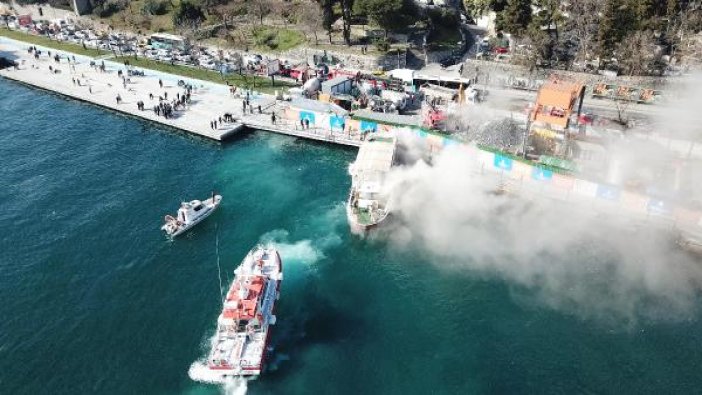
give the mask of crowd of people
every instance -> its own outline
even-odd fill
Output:
[[[71,65],[71,81],[74,86],[86,88],[91,94],[95,93],[102,94],[112,92],[112,102],[121,107],[125,104],[133,103],[139,111],[153,111],[156,116],[171,119],[178,117],[178,112],[186,110],[191,102],[191,96],[194,90],[194,86],[182,80],[177,80],[177,88],[162,79],[157,80],[158,84],[156,90],[148,93],[148,97],[139,98],[138,95],[146,93],[142,90],[145,85],[133,80],[135,76],[144,76],[125,61],[124,67],[111,65],[109,71],[104,61],[96,60],[87,60],[92,71],[99,73],[106,73],[116,76],[122,81],[118,86],[111,77],[105,78],[95,76],[84,70],[75,71],[76,58],[44,49],[44,53],[32,45],[27,51],[38,59],[40,54],[43,60],[51,63],[48,67],[52,73],[58,73],[57,64],[66,64]],[[264,106],[252,90],[230,87],[230,91],[242,99],[242,113],[227,112],[210,121],[211,130],[218,130],[229,124],[239,121],[239,115],[244,116],[257,114],[264,115]],[[281,121],[274,108],[265,110],[272,125],[276,125]],[[303,129],[310,129],[310,121],[303,120],[299,122]]]

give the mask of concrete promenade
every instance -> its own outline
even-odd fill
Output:
[[[335,133],[325,129],[312,127],[307,130],[299,130],[295,123],[282,119],[282,114],[288,104],[282,101],[277,101],[271,96],[253,92],[250,96],[252,107],[262,103],[263,113],[256,111],[243,113],[242,98],[234,97],[227,86],[141,68],[136,69],[145,72],[145,76],[130,76],[126,82],[118,74],[119,69],[125,74],[127,69],[124,65],[108,60],[94,59],[48,48],[36,46],[42,52],[38,60],[27,51],[29,44],[0,36],[0,56],[15,60],[20,64],[19,68],[0,70],[0,76],[120,112],[221,142],[247,128],[263,130],[303,138],[351,146],[360,146],[360,136]],[[194,87],[191,96],[191,102],[182,109],[174,111],[172,117],[167,118],[157,115],[153,110],[159,103],[159,96],[169,103],[185,93],[185,89],[177,84],[180,79]],[[226,113],[232,114],[234,121],[220,123],[218,119]],[[98,66],[105,62],[105,72],[90,65],[91,60]],[[144,104],[144,110],[139,110],[136,104],[141,100]],[[276,124],[272,122],[271,112],[277,113]],[[55,54],[61,55],[58,64],[53,58]],[[217,127],[213,129],[210,123],[217,119]],[[117,95],[122,99],[118,104]]]

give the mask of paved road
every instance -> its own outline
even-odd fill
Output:
[[[491,105],[499,109],[510,111],[520,112],[524,110],[529,103],[533,103],[536,98],[536,92],[505,88],[487,87],[489,92],[486,102]],[[609,119],[616,119],[618,115],[617,107],[615,102],[607,99],[597,99],[586,96],[584,100],[583,109],[584,113],[591,113]],[[662,116],[665,109],[656,105],[649,105],[632,103],[627,106],[626,111],[634,122],[639,124],[644,123],[649,123],[658,116]],[[479,84],[478,88],[483,88]]]

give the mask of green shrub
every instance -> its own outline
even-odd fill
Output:
[[[147,0],[144,4],[141,10],[142,14],[149,15],[165,15],[168,11],[168,2],[164,1],[156,0]]]
[[[374,43],[377,49],[382,52],[387,52],[390,48],[390,43],[388,39],[384,38],[377,38]]]
[[[122,10],[126,9],[128,4],[126,0],[109,0],[107,1],[95,2],[93,9],[93,13],[98,16],[104,18],[109,17],[118,12]]]

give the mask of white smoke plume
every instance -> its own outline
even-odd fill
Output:
[[[664,99],[661,103],[655,104],[653,124],[654,130],[665,136],[702,143],[702,113],[700,109],[702,102],[702,72],[697,72],[682,77],[667,84],[663,91]]]
[[[391,171],[387,185],[391,192],[394,219],[383,232],[393,244],[405,247],[419,247],[429,252],[432,260],[444,268],[474,275],[502,278],[512,284],[515,291],[524,290],[549,306],[588,318],[621,320],[631,323],[642,319],[681,319],[694,312],[694,303],[702,288],[702,264],[677,249],[667,232],[656,231],[651,224],[637,222],[624,215],[592,212],[590,206],[557,202],[544,197],[531,199],[521,196],[494,193],[498,182],[496,175],[476,175],[477,164],[462,149],[448,148],[429,166],[421,161],[410,167],[398,167]]]

